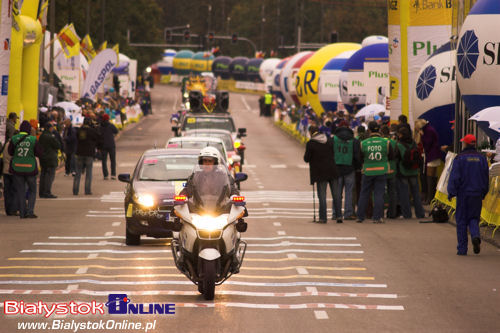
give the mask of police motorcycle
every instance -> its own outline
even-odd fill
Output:
[[[238,273],[242,264],[246,249],[247,243],[241,239],[241,233],[246,231],[247,225],[243,218],[248,215],[246,210],[244,197],[231,194],[230,176],[225,165],[211,165],[215,169],[208,173],[203,169],[206,165],[197,165],[190,180],[192,192],[187,195],[175,195],[173,212],[176,217],[174,223],[174,232],[171,247],[174,260],[176,267],[189,279],[198,286],[198,290],[206,300],[214,300],[215,286],[221,284],[231,276]],[[241,181],[247,178],[246,174],[240,173],[236,176]]]

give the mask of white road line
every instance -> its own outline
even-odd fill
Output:
[[[226,302],[208,303],[204,302],[196,303],[189,303],[176,303],[176,307],[197,308],[231,308],[229,307],[238,308],[263,309],[288,310],[292,310],[315,309],[320,308],[339,309],[362,310],[404,311],[404,306],[398,305],[389,306],[381,305],[346,304],[330,303],[314,303],[292,304],[274,304],[264,303],[260,304],[256,303],[246,303]],[[0,303],[0,308],[4,307],[4,303]],[[80,301],[75,301],[75,303],[84,303]]]
[[[286,232],[284,231],[277,231],[277,234],[283,236],[281,235],[286,235]]]
[[[121,222],[113,222],[112,225],[113,227],[117,227],[121,225]]]
[[[287,257],[290,259],[296,259],[298,258],[296,254],[292,253],[288,253],[290,254],[287,254]]]
[[[332,247],[359,247],[362,245],[358,243],[308,243],[296,242],[282,241],[284,242],[265,244],[257,244],[251,243],[247,245],[250,247],[276,247],[299,246],[309,246]],[[61,242],[36,242],[31,245],[35,246],[111,246],[127,247],[123,242],[116,242],[100,241],[98,242],[77,242],[73,243]]]
[[[249,254],[268,254],[287,253],[291,252],[308,253],[320,253],[341,254],[362,254],[365,252],[363,251],[358,251],[336,250],[316,250],[294,249],[284,249],[286,250],[264,251],[259,251],[247,250],[246,253]]]
[[[357,237],[317,237],[297,236],[287,235],[289,236],[271,237],[243,237],[244,240],[250,241],[268,241],[288,239],[309,240],[347,240],[345,241],[353,240],[357,240]],[[123,236],[49,236],[48,239],[61,240],[100,240],[119,239],[123,239]],[[278,227],[283,225],[279,222],[274,222],[273,225]],[[146,239],[157,239],[152,237],[143,237]]]
[[[122,162],[124,163],[120,163],[119,162],[118,167],[135,167],[137,163],[136,162],[130,163],[132,162]]]
[[[306,287],[307,292],[309,292],[313,295],[311,296],[316,296],[318,295],[318,291],[316,287]]]
[[[118,215],[108,215],[102,214],[104,215],[96,214],[86,214],[86,217],[91,217],[108,218],[116,218],[125,217],[122,214]]]
[[[94,259],[98,257],[98,254],[96,253],[93,253],[89,254],[87,258],[90,259]]]
[[[331,247],[329,246],[338,247],[361,247],[361,244],[357,243],[310,243],[294,242],[284,241],[279,243],[263,244],[256,244],[252,243],[248,244],[248,246],[253,247],[277,247],[298,246],[312,246]]]
[[[273,225],[276,226],[281,226],[281,223],[279,222],[273,222]]]
[[[296,166],[299,168],[304,169],[310,168],[309,167],[309,165],[305,164],[300,164]]]
[[[259,189],[264,189],[264,186],[258,186]]]
[[[88,270],[88,267],[81,267],[83,268],[79,268],[76,272],[76,274],[86,274]]]
[[[245,164],[247,163],[243,164],[243,168],[247,168],[251,169],[256,168],[256,165],[250,164]]]
[[[70,284],[72,285],[68,285],[67,288],[68,291],[77,290],[78,290],[79,285],[77,284]]]
[[[302,267],[300,267],[296,268],[296,269],[298,273],[299,274],[304,275],[308,275],[309,273],[307,269]]]
[[[124,247],[127,246],[123,243],[115,242],[99,241],[101,242],[75,243],[67,243],[47,242],[36,242],[32,244],[35,246],[108,246],[108,245]]]
[[[21,250],[20,253],[105,253],[124,254],[147,253],[171,253],[171,250],[129,250],[125,251],[115,250],[78,250],[59,250],[51,249],[41,250],[37,249],[35,250]]]
[[[176,281],[172,280],[149,280],[145,281],[135,280],[131,281],[121,280],[119,281],[115,280],[111,281],[91,279],[74,279],[72,280],[0,280],[0,285],[41,285],[64,284],[81,284],[104,285],[154,285],[193,285],[191,281],[187,281],[184,279]],[[251,286],[260,287],[288,287],[309,286],[359,288],[387,288],[387,284],[350,283],[322,282],[308,281],[284,282],[257,282],[235,281],[225,281],[225,285]]]
[[[221,295],[234,295],[241,296],[264,297],[308,297],[313,296],[363,298],[372,298],[395,299],[399,297],[395,294],[379,294],[357,293],[322,292],[318,292],[315,287],[305,287],[309,291],[301,292],[267,292],[251,291],[229,290],[216,290],[216,294]],[[8,289],[0,290],[0,294],[18,295],[19,294],[25,295],[34,294],[50,294],[54,295],[61,294],[75,294],[97,296],[108,296],[110,292],[108,291],[102,291],[79,289],[77,284],[71,285],[66,289],[54,290],[34,290]],[[130,290],[121,292],[134,296],[159,295],[171,295],[192,296],[199,295],[199,292],[192,290],[152,290],[136,291]]]
[[[108,209],[113,210],[124,211],[123,207],[111,207]]]
[[[109,213],[115,214],[120,213],[115,210],[112,211],[108,210],[106,211],[89,211],[86,213],[93,214],[111,214]],[[124,210],[122,209],[120,210],[124,212]],[[120,215],[118,216],[122,216],[124,215]]]
[[[21,250],[20,253],[102,253],[125,254],[148,253],[171,253],[171,249],[165,250],[124,250],[126,251],[118,250],[111,250],[107,249],[97,250],[96,249],[90,250],[67,250],[45,249],[35,249],[33,250]],[[295,249],[286,249],[282,250],[259,251],[249,250],[246,251],[247,254],[267,254],[290,253],[318,253],[341,254],[362,254],[365,252],[361,250],[356,251],[340,250],[317,250]]]
[[[264,203],[261,205],[265,206],[269,206],[271,204],[267,203]]]
[[[314,313],[316,319],[320,320],[325,319],[329,319],[328,314],[324,311],[319,311],[315,310]]]
[[[106,231],[105,236],[113,236],[114,232],[107,232]]]
[[[242,94],[241,99],[242,101],[247,110],[249,110],[250,112],[251,108],[247,102],[243,95]]]
[[[282,169],[287,168],[287,165],[281,164],[277,165],[270,165],[270,168],[277,169]]]

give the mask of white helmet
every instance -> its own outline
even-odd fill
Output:
[[[205,158],[211,158],[215,159],[215,164],[218,164],[220,156],[219,151],[214,147],[208,146],[210,147],[206,147],[201,150],[198,157],[198,163],[201,164],[202,164],[202,159]]]

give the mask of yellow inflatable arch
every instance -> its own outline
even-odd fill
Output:
[[[9,75],[7,113],[14,112],[18,114],[20,118],[26,120],[37,119],[38,111],[39,60],[40,58],[40,48],[42,41],[42,27],[38,20],[39,0],[24,0],[20,11],[21,15],[13,14],[13,25],[11,39],[11,49]]]

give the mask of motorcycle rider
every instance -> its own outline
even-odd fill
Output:
[[[189,198],[193,197],[196,207],[200,198],[197,198],[196,193],[208,193],[216,195],[216,194],[221,193],[221,189],[215,188],[220,184],[230,183],[229,188],[225,190],[225,194],[229,197],[233,195],[239,195],[239,192],[235,184],[234,180],[223,166],[218,166],[221,159],[219,152],[215,147],[205,147],[200,152],[198,158],[199,167],[196,167],[194,171],[188,179],[186,186],[181,192],[180,195],[185,195]],[[227,176],[228,180],[222,179]]]

